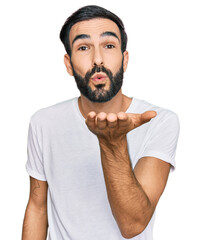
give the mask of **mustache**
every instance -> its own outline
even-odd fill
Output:
[[[92,69],[92,70],[87,72],[85,76],[85,79],[87,80],[87,84],[89,80],[95,73],[103,72],[106,73],[109,78],[112,79],[113,77],[113,75],[111,71],[103,66],[101,66],[95,65]]]

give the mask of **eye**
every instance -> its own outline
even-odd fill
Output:
[[[116,47],[112,44],[108,44],[104,47],[110,49],[114,48]]]
[[[88,50],[88,47],[86,46],[82,46],[77,49],[80,51],[84,51]]]

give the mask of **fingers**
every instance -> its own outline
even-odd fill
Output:
[[[128,115],[130,118],[132,122],[133,127],[132,127],[133,129],[138,127],[148,122],[153,118],[156,117],[157,113],[154,111],[147,111],[141,114],[132,114],[128,113]]]
[[[101,130],[105,129],[106,127],[111,128],[116,128],[114,127],[123,128],[129,128],[130,130],[140,126],[143,124],[148,122],[158,114],[154,111],[148,111],[141,114],[132,114],[128,113],[120,112],[116,114],[115,113],[111,113],[105,114],[107,113],[103,112],[97,114],[93,111],[88,114],[88,115],[86,119],[86,123],[89,128],[93,129],[97,128]]]
[[[97,127],[100,129],[105,129],[106,127],[113,128],[117,126],[117,115],[113,113],[105,114],[107,113],[102,112],[98,114],[97,117]]]
[[[101,130],[105,129],[106,127],[113,128],[117,127],[118,121],[120,122],[120,126],[121,125],[125,124],[126,121],[124,121],[128,118],[125,113],[121,113],[123,114],[122,116],[120,112],[117,116],[117,114],[111,113],[107,114],[103,112],[97,114],[97,116],[95,112],[91,112],[87,115],[86,122],[87,126],[92,129],[96,128],[96,127]],[[120,116],[120,119],[117,117]]]
[[[113,128],[117,126],[117,115],[113,113],[105,114],[107,113],[102,112],[97,114],[97,116],[95,112],[90,112],[87,116],[86,121],[85,121],[87,125],[90,129],[95,129],[96,127],[101,130],[105,129],[106,127]]]
[[[105,114],[107,113],[102,113],[98,114],[97,121],[97,126],[99,129],[103,129],[107,127],[111,128],[120,127],[126,127],[130,124],[131,120],[127,114],[123,112],[119,112],[118,114],[113,113]]]
[[[94,128],[95,127],[96,113],[92,111],[93,112],[89,112],[89,115],[88,113],[87,117],[85,121],[88,127],[90,128]]]
[[[139,116],[141,116],[141,119],[140,119],[142,123],[143,124],[150,121],[152,118],[156,117],[157,113],[154,111],[149,111],[145,112]]]
[[[98,114],[97,117],[97,127],[101,130],[106,128],[107,124],[106,117],[107,119],[107,114],[103,112],[102,112]]]
[[[117,126],[117,114],[111,113],[110,112],[107,116],[107,125],[109,128],[113,128]]]
[[[130,124],[130,120],[131,120],[129,116],[124,112],[120,112],[117,114],[119,125],[119,127],[125,127],[129,125]]]
[[[154,111],[147,111],[141,114],[139,114],[139,118],[138,125],[139,126],[148,122],[153,118],[156,117],[157,113]]]

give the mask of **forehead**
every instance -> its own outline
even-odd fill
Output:
[[[86,34],[91,36],[91,37],[95,36],[99,36],[103,33],[109,31],[116,33],[120,40],[121,38],[120,31],[116,23],[109,19],[99,18],[94,18],[96,19],[85,20],[77,23],[72,26],[69,37],[70,43],[72,43],[72,41],[77,35],[82,34]]]

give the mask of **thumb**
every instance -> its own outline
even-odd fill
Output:
[[[156,117],[157,113],[154,111],[147,111],[141,114],[141,120],[142,124],[145,123],[149,122],[152,118]]]

